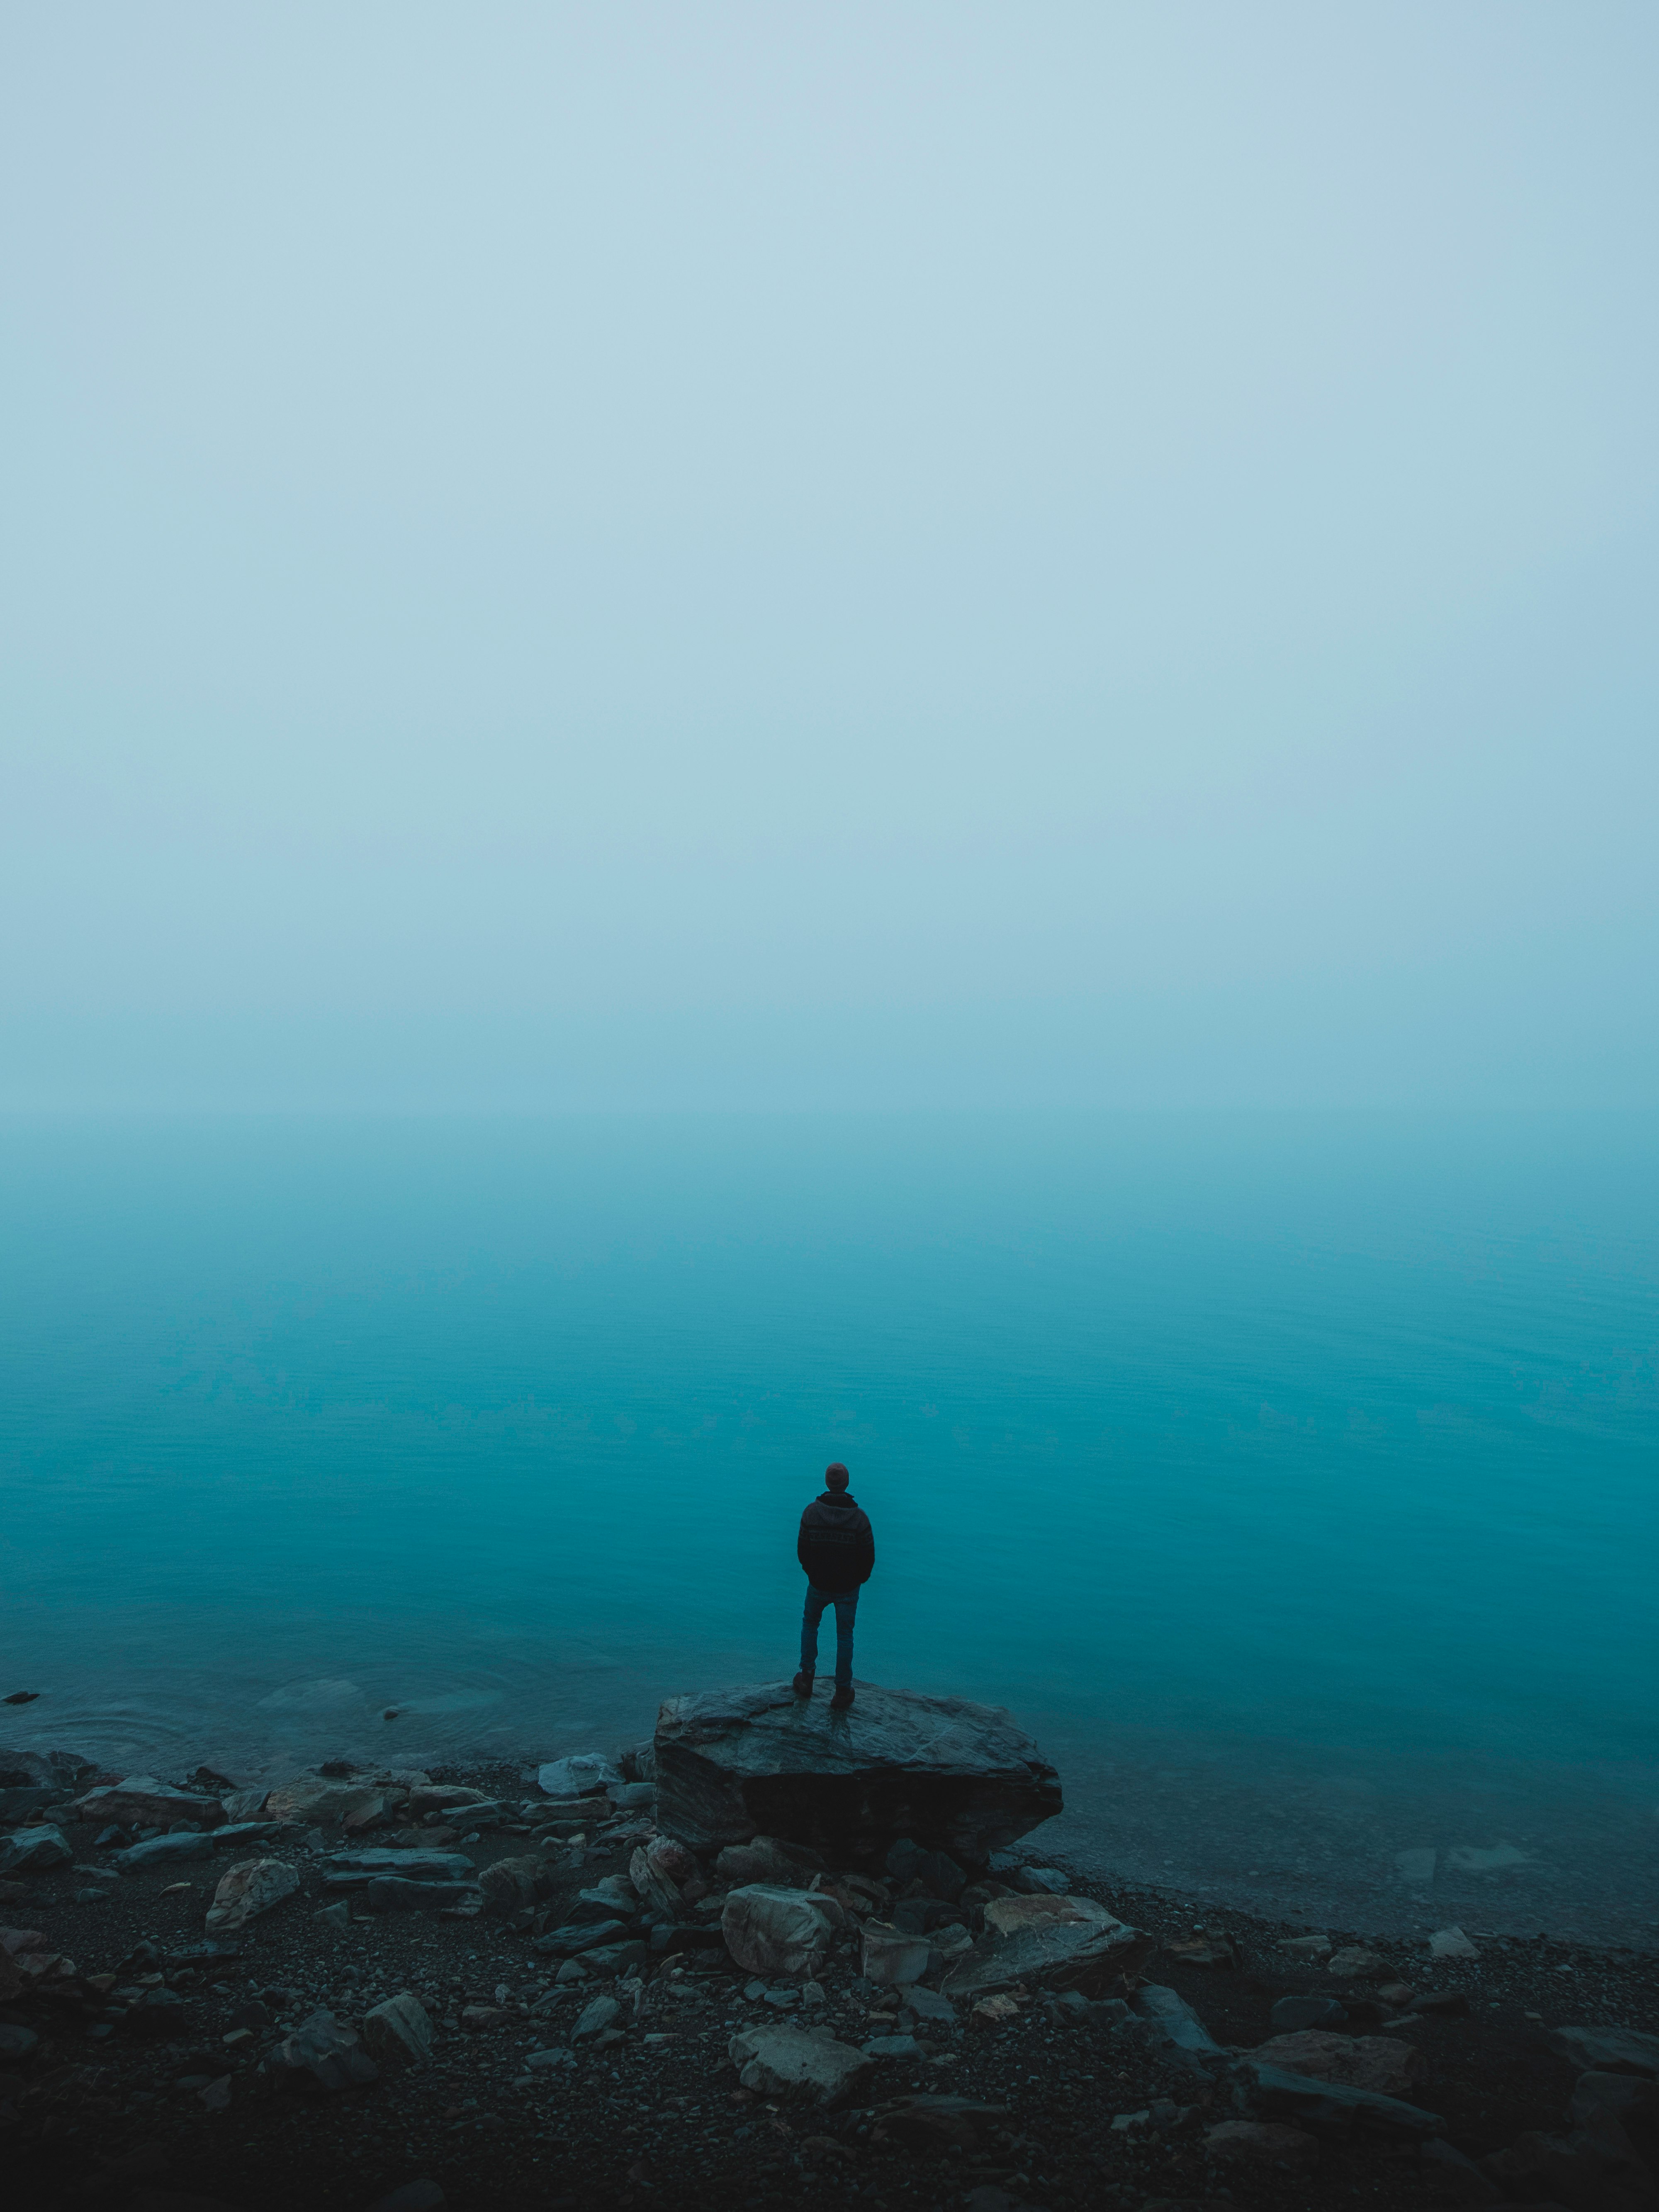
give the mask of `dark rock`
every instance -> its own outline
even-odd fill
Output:
[[[927,1893],[953,1904],[959,1899],[967,1883],[966,1873],[946,1853],[926,1849],[907,1836],[896,1841],[887,1852],[884,1862],[886,1872],[902,1886],[920,1881]]]
[[[872,2120],[878,2138],[884,2137],[908,2151],[971,2151],[979,2148],[988,2130],[1006,2124],[1008,2108],[960,2096],[919,2094],[883,2103],[873,2109]]]
[[[228,2015],[230,2028],[244,2028],[256,2031],[269,2027],[272,2023],[272,2015],[267,2006],[256,1998],[250,1998],[240,2004]]]
[[[1272,2118],[1290,2118],[1303,2125],[1328,2131],[1345,2130],[1357,2118],[1405,2133],[1427,2137],[1437,2134],[1445,2124],[1440,2116],[1391,2097],[1346,2084],[1293,2073],[1248,2057],[1240,2063],[1238,2072],[1254,2084],[1261,2109]]]
[[[1578,2212],[1649,2212],[1656,2200],[1653,2179],[1617,2119],[1603,2114],[1592,2127],[1560,2136],[1525,2132],[1508,2148],[1480,2160],[1480,2168],[1508,2200],[1518,2201],[1549,2199]]]
[[[192,1790],[221,1798],[240,1787],[234,1780],[205,1765],[198,1765],[191,1777],[187,1786]]]
[[[1003,1878],[1010,1888],[1018,1893],[1035,1894],[1065,1894],[1072,1888],[1071,1878],[1056,1869],[1021,1865],[1009,1870]]]
[[[624,1923],[613,1919],[585,1923],[567,1923],[534,1939],[531,1948],[539,1954],[565,1959],[611,1943],[625,1935]],[[715,1930],[717,1942],[723,1949],[724,1942]]]
[[[669,1956],[702,1953],[726,1952],[725,1940],[720,1927],[695,1923],[676,1923],[655,1928],[651,1932],[651,1944],[653,1953],[659,1950]]]
[[[43,1871],[73,1860],[73,1850],[60,1829],[53,1826],[40,1825],[15,1831],[0,1839],[0,1875]]]
[[[447,1881],[471,1880],[475,1871],[471,1862],[463,1852],[380,1847],[329,1853],[323,1861],[326,1886],[333,1889],[363,1886],[376,1876],[397,1876],[406,1880]]]
[[[655,1741],[659,1826],[695,1846],[744,1841],[758,1832],[854,1856],[884,1853],[902,1836],[975,1864],[1062,1809],[1059,1776],[1004,1709],[861,1684],[854,1708],[834,1713],[827,1700],[798,1700],[786,1682],[669,1699],[659,1711]]]
[[[377,2199],[368,2209],[368,2212],[444,2212],[447,2201],[442,2188],[434,2180],[422,2179],[408,2183]]]
[[[94,1849],[104,1850],[126,1845],[130,1840],[130,1832],[118,1825],[112,1824],[103,1828],[94,1840]]]
[[[224,2199],[168,2190],[145,2189],[126,2200],[125,2212],[239,2212],[239,2209]]]
[[[213,1839],[208,1832],[184,1832],[155,1837],[115,1854],[109,1863],[123,1873],[137,1872],[147,1867],[204,1860],[210,1855]]]
[[[1147,1984],[1137,1989],[1128,2001],[1136,2017],[1146,2021],[1153,2035],[1193,2058],[1206,2060],[1225,2056],[1194,2009],[1173,1990],[1163,1985]]]
[[[362,2049],[356,2033],[341,2024],[328,2009],[319,2008],[292,2034],[283,2039],[264,2062],[276,2077],[291,2086],[331,2092],[372,2083],[380,2078],[380,2070]]]
[[[1589,2124],[1601,2113],[1610,2112],[1625,2123],[1632,2116],[1659,2120],[1659,2081],[1639,2075],[1592,2071],[1583,2074],[1576,2083],[1569,2114],[1577,2125]]]
[[[26,1784],[0,1788],[0,1823],[7,1826],[21,1823],[58,1802],[60,1793],[54,1788]]]
[[[40,1693],[30,1691],[17,1691],[5,1696],[3,1702],[11,1705],[21,1705],[37,1700]]]
[[[592,1999],[572,2029],[572,2043],[604,2032],[612,2027],[621,2015],[621,2006],[616,1999],[607,1995],[599,1995]]]
[[[209,1840],[216,1850],[265,1841],[291,1831],[289,1824],[274,1820],[254,1820],[233,1822],[211,1832]]]
[[[582,1966],[605,1976],[619,1977],[646,1963],[650,1956],[648,1947],[644,1942],[633,1942],[600,1948],[581,1954]]]
[[[0,2062],[9,2065],[24,2063],[33,2057],[39,2047],[39,2038],[35,2031],[18,2024],[0,2021]]]
[[[148,2039],[172,2039],[185,2033],[190,2021],[190,2008],[185,1997],[165,1986],[149,1990],[128,2009],[124,2024],[127,2031]]]
[[[1442,2202],[1472,2204],[1489,2203],[1500,2195],[1497,2186],[1472,2160],[1445,2140],[1437,2137],[1422,2143],[1420,2153],[1425,2184],[1433,2196]]]
[[[1469,2000],[1465,1993],[1455,1991],[1418,1992],[1413,1997],[1409,2008],[1414,2014],[1443,2016],[1467,2015],[1469,2010]]]
[[[1605,2072],[1634,2074],[1659,2079],[1659,2035],[1624,2028],[1568,2026],[1553,2031],[1547,2039],[1551,2049],[1583,2069]]]
[[[478,1894],[471,1883],[408,1879],[401,1876],[381,1875],[367,1877],[360,1891],[352,1877],[330,1878],[325,1884],[329,1889],[349,1887],[368,1912],[377,1914],[412,1911],[435,1911],[453,1908]]]
[[[1275,2002],[1270,2014],[1271,2026],[1278,2032],[1292,2032],[1309,2029],[1334,2029],[1343,2026],[1350,2017],[1345,2007],[1335,2000],[1313,1996],[1288,1996]]]
[[[99,1771],[96,1763],[76,1753],[57,1750],[43,1752],[8,1752],[3,1770],[0,1771],[0,1787],[40,1786],[49,1789],[55,1797],[69,1796],[88,1786]]]
[[[964,1915],[961,1908],[934,1896],[902,1898],[891,1910],[890,1924],[904,1933],[923,1934],[938,1928],[965,1925]]]

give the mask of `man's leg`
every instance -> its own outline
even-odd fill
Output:
[[[853,1656],[854,1621],[859,1590],[855,1586],[852,1590],[835,1594],[834,1597],[836,1626],[836,1679],[837,1692],[845,1690],[850,1692],[853,1673]]]
[[[800,1668],[794,1680],[793,1687],[798,1694],[809,1695],[816,1669],[819,1623],[826,1604],[830,1601],[828,1594],[819,1591],[809,1583],[805,1602],[802,1629]]]

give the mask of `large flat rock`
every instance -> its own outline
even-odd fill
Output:
[[[907,1836],[967,1863],[978,1864],[1062,1809],[1058,1773],[1004,1708],[859,1683],[852,1708],[833,1711],[825,1695],[799,1700],[787,1682],[747,1686],[668,1699],[659,1710],[654,1743],[659,1827],[696,1847],[745,1841],[758,1833],[812,1845],[846,1858],[884,1853],[893,1840]]]

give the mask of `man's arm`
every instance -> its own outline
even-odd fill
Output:
[[[859,1533],[860,1583],[867,1582],[872,1573],[875,1559],[875,1551],[872,1528],[867,1516],[863,1516],[861,1528]]]

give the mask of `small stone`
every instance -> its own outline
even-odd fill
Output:
[[[231,2076],[224,2075],[210,2081],[198,2092],[198,2101],[209,2112],[226,2110],[231,2103]]]
[[[1273,2028],[1282,2033],[1338,2027],[1348,2020],[1346,2008],[1337,2000],[1312,1996],[1288,1996],[1275,2002],[1269,2016]]]
[[[338,1902],[319,1909],[313,1917],[317,1921],[336,1929],[345,1929],[350,1926],[350,1908],[343,1902]]]
[[[605,2033],[620,2018],[622,2007],[616,1998],[602,1994],[594,1997],[581,2014],[572,2031],[572,2043]]]
[[[927,2055],[913,2034],[902,2033],[873,2038],[862,2045],[864,2055],[872,2059],[920,2060]]]
[[[1011,1996],[998,1994],[981,1999],[971,2007],[970,2016],[991,2023],[997,2023],[1016,2017],[1019,2009],[1018,2003]]]
[[[1224,2123],[1209,2130],[1205,2136],[1205,2149],[1214,2158],[1287,2168],[1300,2172],[1310,2171],[1319,2161],[1318,2140],[1301,2130],[1276,2123],[1237,2121]]]
[[[1476,1948],[1462,1929],[1455,1926],[1449,1926],[1432,1933],[1428,1941],[1429,1955],[1438,1958],[1474,1960],[1480,1955]]]
[[[1416,1993],[1410,1984],[1398,1981],[1381,1985],[1376,1992],[1379,2001],[1402,2010],[1412,2004]]]
[[[1333,1948],[1328,1936],[1316,1934],[1283,1940],[1279,1946],[1280,1949],[1293,1955],[1313,1959],[1328,1959]]]
[[[588,1969],[577,1960],[568,1960],[557,1970],[555,1979],[556,1984],[567,1986],[590,1979]]]
[[[459,2016],[464,2027],[477,2030],[495,2026],[505,2017],[502,2008],[488,2004],[476,2003],[463,2007]]]
[[[563,2069],[574,2066],[575,2063],[573,2052],[562,2047],[548,2047],[532,2051],[523,2062],[527,2069]]]
[[[314,2010],[295,2033],[283,2040],[265,2062],[277,2081],[308,2075],[323,2089],[330,2092],[370,2084],[380,2079],[379,2068],[362,2049],[356,2033],[339,2022],[325,2008]]]

